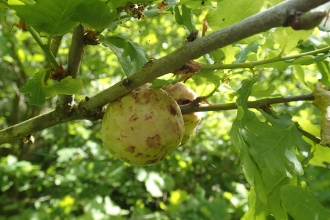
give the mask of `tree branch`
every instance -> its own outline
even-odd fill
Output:
[[[255,101],[251,101],[247,103],[248,108],[260,108],[274,104],[284,103],[296,101],[310,101],[314,100],[314,98],[312,94],[307,95],[293,96],[288,97],[268,98]],[[197,106],[195,102],[191,102],[191,103],[184,105],[180,106],[180,107],[182,114],[186,114],[194,112],[216,111],[227,110],[232,110],[237,109],[237,107],[236,103],[232,103],[218,104],[206,106]]]
[[[216,64],[210,64],[202,65],[201,69],[206,70],[232,69],[243,68],[254,68],[257,66],[259,66],[271,63],[289,60],[300,58],[304,56],[314,55],[314,56],[319,54],[321,53],[325,53],[329,52],[330,48],[330,46],[327,47],[311,51],[298,54],[291,55],[287,55],[282,57],[280,56],[268,59],[258,61],[254,61],[243,63],[223,64],[218,63]]]
[[[73,120],[82,119],[96,119],[100,117],[99,112],[100,108],[109,103],[128,93],[135,88],[151,81],[156,78],[166,74],[175,72],[188,62],[214,50],[218,49],[258,33],[263,32],[275,27],[288,26],[288,19],[290,12],[294,10],[306,12],[316,7],[329,1],[329,0],[292,0],[286,1],[267,10],[247,18],[237,23],[206,36],[187,43],[182,47],[162,58],[147,63],[140,71],[107,89],[84,101],[80,102],[78,108],[74,107],[69,114],[65,115],[61,114],[63,109],[58,108],[50,112],[5,129],[0,131],[0,144],[24,137],[33,133],[55,125]]]
[[[84,27],[80,24],[75,28],[74,28],[72,36],[72,41],[70,47],[68,58],[67,76],[72,76],[72,78],[77,78],[79,69],[80,67],[80,62],[83,54],[83,50],[85,45],[84,40]],[[70,113],[73,107],[74,103],[74,95],[61,95],[60,104],[61,108],[63,109],[62,113],[66,114]]]
[[[303,12],[308,11],[320,5],[329,1],[330,0],[317,0],[313,1],[305,0],[289,0],[291,1],[286,1],[267,10],[247,18],[242,21],[198,39],[192,42],[187,43],[182,47],[166,56],[148,63],[137,73],[126,79],[129,83],[124,85],[122,81],[103,91],[90,98],[88,102],[82,103],[80,105],[83,110],[88,110],[90,111],[113,101],[126,94],[135,88],[151,81],[156,78],[166,74],[175,72],[179,69],[186,63],[191,60],[195,59],[205,54],[251,36],[258,33],[263,32],[275,27],[284,26],[288,26],[288,19],[290,12],[294,10]]]

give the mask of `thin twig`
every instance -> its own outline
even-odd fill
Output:
[[[74,30],[72,36],[72,42],[70,46],[69,54],[68,59],[67,76],[72,76],[72,78],[77,78],[80,66],[81,59],[82,57],[85,44],[84,41],[84,28],[80,23]],[[64,114],[69,114],[71,111],[73,107],[74,103],[74,95],[61,95],[60,100],[60,106],[62,109]]]
[[[317,55],[321,53],[328,53],[330,49],[330,46],[324,48],[307,52],[293,55],[289,55],[281,57],[276,57],[264,60],[247,62],[245,63],[225,64],[202,65],[201,69],[207,70],[222,69],[228,69],[247,68],[253,68],[259,66],[276,62],[291,60],[295,59],[312,55]]]
[[[61,67],[60,66],[57,62],[54,56],[49,47],[45,44],[44,43],[40,37],[38,33],[33,27],[29,26],[27,28],[29,32],[30,32],[32,36],[40,47],[44,52],[45,55],[50,62],[51,63],[57,68]]]
[[[314,100],[314,98],[312,94],[307,95],[293,96],[288,97],[268,98],[255,101],[248,102],[247,106],[249,107],[247,108],[259,108],[273,104],[285,103],[289,102],[298,101],[310,101]],[[186,114],[194,112],[217,111],[228,110],[233,110],[237,109],[237,105],[234,103],[217,104],[213,105],[205,106],[197,106],[193,101],[192,103],[180,106],[181,112],[184,114]]]

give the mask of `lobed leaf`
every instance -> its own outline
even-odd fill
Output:
[[[71,17],[75,15],[76,11],[76,7],[84,1],[82,0],[69,0],[65,1],[59,0],[40,0],[32,4],[28,4],[22,1],[21,2],[14,0],[9,0],[8,3],[9,7],[15,10],[18,16],[25,21],[27,25],[33,26],[38,32],[46,33],[52,35],[63,35],[68,32],[74,27],[78,25],[78,22],[71,19]]]
[[[147,63],[149,58],[144,49],[137,44],[125,38],[119,36],[115,36],[105,37],[100,36],[99,41],[99,42],[103,43],[103,45],[111,49],[116,55],[124,71],[127,76],[131,76],[132,75],[141,69]]]
[[[117,10],[111,10],[109,6],[106,3],[98,1],[93,1],[91,2],[85,2],[81,4],[76,7],[76,11],[80,22],[86,27],[92,28],[95,29],[100,32],[107,27],[113,22],[116,17],[117,13]]]
[[[44,82],[45,75],[45,71],[44,69],[40,69],[34,76],[33,79],[28,80],[26,84],[19,89],[20,92],[25,94],[30,93],[31,96],[29,100],[29,103],[35,105],[41,105],[45,103],[46,101],[46,93],[45,89],[46,85]]]
[[[235,59],[234,63],[242,63],[246,61],[248,56],[251,52],[253,53],[257,53],[258,49],[260,45],[259,41],[258,40],[254,41],[246,46],[241,45],[237,45],[241,50],[242,51],[238,53],[235,55],[236,61]]]
[[[278,27],[272,34],[273,37],[275,42],[280,45],[280,48],[283,52],[283,54],[287,54],[291,52],[299,43],[307,41],[313,32],[313,30],[301,30],[297,31],[290,28]]]
[[[262,220],[267,219],[267,217],[270,213],[269,207],[264,203],[259,200],[256,193],[258,191],[253,187],[252,186],[248,194],[248,205],[249,209],[248,210],[241,219],[244,220],[252,220],[250,219],[258,220]]]
[[[287,211],[294,219],[305,220],[326,220],[330,219],[330,214],[329,210],[327,210],[318,202],[316,198],[311,191],[304,189],[299,186],[286,185],[281,188],[282,203],[284,207]]]
[[[271,85],[267,88],[262,88],[259,84],[255,84],[252,89],[251,94],[253,96],[259,98],[270,96],[271,96],[271,93],[272,95],[276,88],[276,86],[275,85]]]
[[[280,188],[284,185],[291,184],[297,184],[296,175],[302,175],[303,171],[302,166],[297,157],[296,148],[303,157],[310,158],[310,145],[302,139],[301,135],[296,126],[288,115],[283,114],[279,116],[261,112],[265,118],[266,122],[261,122],[254,112],[247,109],[247,102],[253,88],[256,78],[248,79],[242,81],[242,86],[237,92],[238,97],[236,103],[238,107],[238,114],[236,119],[233,124],[230,134],[234,145],[238,147],[240,151],[241,163],[245,177],[255,192],[250,192],[249,197],[249,210],[243,219],[262,219],[270,213],[272,213],[276,219],[286,219],[287,215],[281,206]]]
[[[175,7],[175,18],[177,23],[184,26],[184,27],[189,34],[195,30],[196,30],[195,25],[193,18],[193,14],[192,10],[185,5],[182,5],[181,10],[182,13],[181,14],[178,6]]]
[[[298,175],[302,175],[303,171],[302,167],[295,153],[296,148],[300,148],[305,156],[307,157],[309,153],[310,145],[302,139],[302,136],[289,116],[284,114],[280,115],[275,118],[267,113],[263,113],[269,123],[262,122],[254,115],[248,119],[245,125],[245,128],[242,128],[242,132],[244,139],[250,147],[249,152],[260,168],[267,168],[273,173],[281,172],[291,178],[291,171]]]
[[[54,84],[47,84],[44,82],[46,73],[45,69],[41,69],[34,75],[33,79],[28,80],[26,84],[19,89],[20,92],[26,94],[30,94],[29,103],[33,105],[42,105],[46,102],[46,98],[52,97],[58,94],[74,94],[80,92],[82,88],[82,79],[74,79],[70,76],[63,79],[59,82]]]

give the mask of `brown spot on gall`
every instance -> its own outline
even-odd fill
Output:
[[[157,135],[155,135],[152,137],[148,137],[147,140],[147,144],[149,148],[155,148],[159,146],[160,144],[160,137],[157,133]]]
[[[148,165],[156,163],[158,161],[157,157],[156,159],[149,160],[144,163],[144,165]]]
[[[138,117],[136,113],[132,115],[129,120],[130,122],[135,121],[139,118]]]
[[[177,112],[174,106],[170,105],[169,110],[172,115],[176,115],[177,113]]]
[[[130,163],[130,160],[124,157],[121,158],[121,159],[126,162],[129,163]]]
[[[128,146],[130,147],[126,147],[125,150],[126,151],[131,153],[135,153],[134,152],[136,148],[135,146]]]
[[[143,156],[143,153],[139,152],[141,153],[137,153],[134,157],[139,157]]]
[[[152,119],[154,115],[154,112],[151,112],[145,115],[145,121],[148,120]]]

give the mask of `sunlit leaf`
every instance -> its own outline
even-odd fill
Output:
[[[288,28],[278,27],[280,28],[276,28],[276,29],[272,35],[276,43],[280,45],[280,48],[283,52],[283,54],[287,54],[292,51],[292,49],[296,47],[299,43],[304,42],[309,38],[313,31],[314,30],[301,30],[297,31],[292,29],[293,28]]]
[[[221,28],[225,27],[242,20],[247,17],[259,12],[265,2],[262,0],[239,0],[235,1],[235,7],[233,7],[233,1],[229,0],[218,1],[217,8],[214,10],[210,10],[206,16],[206,19],[210,27],[215,30]]]
[[[219,84],[221,80],[219,76],[215,74],[213,70],[201,70],[194,74],[193,79],[200,78],[206,79],[206,82],[209,83],[213,83],[215,85],[219,85]]]
[[[211,0],[204,0],[206,1],[198,0],[180,0],[180,4],[183,4],[193,9],[196,9],[209,6],[212,6],[212,4]]]
[[[196,28],[195,27],[195,23],[194,23],[192,10],[185,5],[182,5],[181,10],[181,14],[178,6],[175,7],[175,18],[178,24],[183,25],[188,33],[189,33],[193,32]]]
[[[317,67],[322,76],[321,80],[320,80],[324,85],[329,86],[330,86],[330,71],[329,62],[325,61],[320,61],[316,62]]]
[[[189,197],[187,192],[183,190],[174,190],[176,191],[171,191],[169,199],[168,199],[171,205],[174,206],[178,206]]]
[[[258,98],[261,97],[265,97],[269,96],[275,91],[276,87],[275,85],[271,85],[267,88],[262,88],[259,84],[255,84],[252,89],[251,94],[251,96],[258,97]]]
[[[103,45],[110,48],[116,55],[121,64],[124,71],[127,76],[131,76],[132,75],[138,71],[147,63],[149,58],[144,49],[137,44],[125,38],[119,36],[115,36],[105,37],[100,36],[99,42],[103,43]]]
[[[247,57],[250,53],[257,53],[258,47],[259,49],[260,43],[257,41],[255,41],[246,46],[241,45],[237,45],[241,50],[242,51],[235,55],[236,61],[235,59],[234,63],[242,63],[246,61]]]

